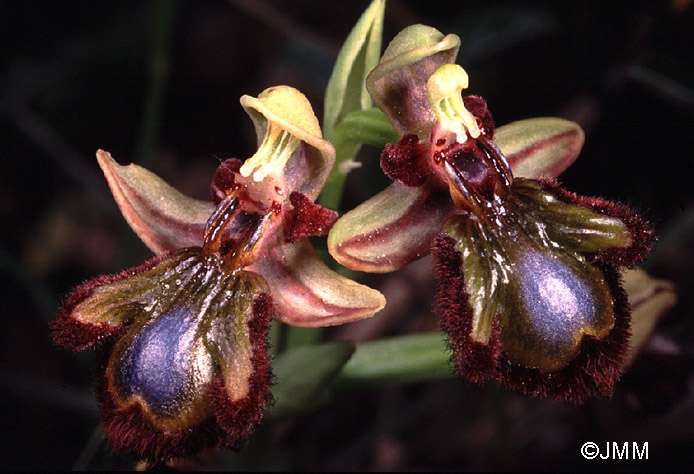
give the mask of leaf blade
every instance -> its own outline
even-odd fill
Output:
[[[453,377],[454,373],[449,365],[449,356],[446,350],[445,335],[440,332],[430,332],[396,337],[358,344],[353,356],[346,363],[335,380],[335,384],[339,386],[349,385],[354,386],[387,382],[413,382]]]
[[[273,388],[273,392],[276,402],[270,411],[270,416],[277,418],[303,412],[318,404],[325,396],[325,390],[340,370],[353,354],[355,350],[355,343],[347,341],[333,343],[304,346],[285,352],[273,362],[273,371],[278,381]]]
[[[382,30],[385,5],[385,0],[374,0],[364,12],[348,36],[338,56],[326,89],[325,100],[325,108],[323,129],[326,138],[331,140],[333,132],[341,118],[353,110],[365,109],[371,106],[371,100],[365,86],[366,75],[378,64],[380,54]]]

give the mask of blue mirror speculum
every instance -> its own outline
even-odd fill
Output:
[[[190,456],[222,446],[241,451],[272,397],[267,335],[272,318],[297,326],[322,327],[370,317],[386,304],[380,293],[332,272],[319,258],[306,237],[326,234],[337,218],[337,213],[314,204],[335,158],[332,145],[321,138],[319,125],[305,96],[293,88],[279,86],[265,90],[258,98],[242,97],[261,139],[258,151],[244,163],[234,158],[223,161],[212,180],[213,203],[200,203],[172,191],[157,177],[141,169],[118,166],[106,151],[97,154],[123,213],[144,241],[166,252],[142,265],[115,275],[98,277],[81,285],[65,300],[53,325],[55,342],[72,350],[98,348],[97,390],[105,432],[114,450],[156,463]],[[179,218],[176,209],[188,209],[195,220],[171,227],[170,221]],[[208,217],[203,231],[198,234],[200,215]]]
[[[415,100],[395,93],[406,87],[426,91],[430,108],[410,130],[405,130],[397,145],[387,145],[380,158],[383,171],[397,183],[341,218],[334,226],[328,241],[331,252],[339,262],[357,270],[392,271],[422,256],[426,243],[430,244],[437,280],[436,311],[449,340],[453,363],[464,378],[477,382],[493,380],[529,395],[579,401],[592,396],[609,396],[621,373],[628,344],[630,319],[628,303],[618,275],[620,267],[633,266],[648,254],[655,240],[651,226],[626,206],[565,191],[552,179],[515,177],[508,160],[495,141],[495,126],[483,98],[461,94],[469,79],[462,67],[448,63],[439,65],[423,84],[418,74],[391,74],[388,86],[370,90],[394,100],[375,102],[387,107],[386,115],[394,118],[402,107],[392,101]],[[571,161],[576,148],[557,148],[553,158],[536,162],[550,168]],[[579,127],[574,124],[559,128],[582,138]],[[392,204],[395,189],[408,200],[406,204]],[[405,243],[406,253],[390,242]],[[437,62],[442,58],[434,56],[423,61]],[[533,144],[526,144],[530,156]],[[405,65],[414,69],[421,63]],[[396,211],[397,219],[388,214]],[[412,244],[418,238],[426,241]]]
[[[591,395],[610,395],[620,373],[629,334],[629,312],[625,294],[620,286],[616,265],[632,265],[648,253],[653,241],[651,228],[626,207],[594,198],[584,198],[564,191],[552,180],[514,178],[505,156],[491,139],[493,131],[482,115],[476,116],[466,109],[459,91],[467,86],[467,76],[458,65],[444,65],[429,78],[428,88],[430,103],[439,120],[432,133],[429,154],[433,177],[448,186],[451,198],[460,213],[447,221],[432,247],[438,277],[437,308],[443,329],[448,333],[454,362],[461,373],[474,381],[493,379],[524,393],[578,401]]]
[[[61,316],[54,325],[56,342],[75,349],[99,345],[97,392],[101,404],[105,432],[114,448],[137,457],[157,461],[194,455],[202,450],[225,446],[238,450],[244,448],[251,431],[260,420],[265,406],[271,399],[266,337],[272,314],[271,298],[262,275],[241,269],[252,262],[256,250],[277,215],[276,211],[250,200],[239,187],[222,200],[208,221],[202,247],[186,248],[153,260],[137,268],[112,277],[101,277],[80,287],[64,305]]]

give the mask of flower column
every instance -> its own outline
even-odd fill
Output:
[[[118,166],[108,153],[100,151],[97,156],[124,216],[142,239],[159,257],[118,275],[102,276],[81,285],[67,298],[54,325],[54,340],[75,351],[95,346],[99,349],[97,393],[101,406],[105,432],[115,450],[157,462],[191,455],[221,446],[242,450],[271,398],[271,379],[266,340],[271,317],[298,326],[313,327],[340,324],[371,316],[386,304],[381,293],[342,277],[328,269],[318,257],[306,237],[327,233],[338,215],[314,203],[334,162],[334,148],[322,138],[318,123],[306,98],[294,89],[282,86],[265,90],[258,98],[245,96],[240,100],[255,123],[260,145],[257,153],[243,164],[237,159],[226,160],[216,171],[212,184],[214,204],[188,199],[142,168]]]
[[[397,183],[342,217],[329,234],[329,250],[338,261],[355,270],[392,271],[432,251],[437,277],[437,309],[442,329],[448,333],[452,359],[460,373],[475,382],[493,379],[529,395],[579,400],[596,395],[609,395],[622,370],[629,334],[629,307],[617,273],[620,266],[632,266],[647,255],[654,240],[650,226],[627,207],[595,198],[581,197],[561,189],[556,182],[544,177],[558,174],[575,159],[584,137],[578,125],[559,119],[540,119],[518,122],[496,131],[484,99],[460,94],[469,85],[466,72],[440,51],[448,51],[454,40],[420,24],[402,31],[393,41],[367,82],[375,103],[380,106],[403,137],[396,146],[387,145],[380,159],[383,170]],[[531,179],[514,176],[514,168],[523,169]],[[503,149],[515,150],[507,158]]]

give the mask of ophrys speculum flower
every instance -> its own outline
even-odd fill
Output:
[[[469,83],[464,69],[452,64],[457,48],[457,36],[444,36],[429,27],[417,26],[403,31],[389,46],[380,64],[366,81],[375,103],[384,111],[403,138],[395,146],[388,145],[381,156],[382,169],[397,183],[339,219],[329,237],[329,248],[338,261],[356,270],[393,271],[432,250],[437,278],[437,312],[453,353],[452,360],[463,375],[476,382],[493,379],[525,393],[577,400],[594,395],[609,395],[620,373],[629,335],[629,306],[619,282],[618,266],[631,266],[647,254],[654,240],[650,227],[625,206],[594,198],[580,197],[561,189],[555,181],[542,176],[556,176],[576,157],[584,136],[576,124],[558,119],[538,119],[502,127],[496,142],[494,125],[483,98],[460,95]],[[514,167],[532,179],[514,176]],[[514,151],[507,159],[504,148]]]
[[[313,203],[323,186],[335,158],[331,144],[321,138],[319,125],[306,98],[294,89],[282,86],[266,90],[257,98],[245,96],[240,100],[253,120],[259,137],[259,151],[244,163],[235,159],[225,160],[217,170],[212,183],[214,203],[204,203],[184,197],[143,168],[118,166],[108,153],[100,151],[97,156],[126,219],[153,251],[163,254],[141,266],[114,276],[103,276],[83,284],[65,301],[54,327],[56,342],[76,350],[97,346],[99,350],[97,393],[101,403],[105,431],[114,449],[155,462],[188,456],[220,445],[242,450],[271,398],[266,336],[272,318],[298,326],[312,327],[334,325],[371,316],[386,304],[381,294],[330,271],[318,257],[306,237],[327,233],[338,215]]]

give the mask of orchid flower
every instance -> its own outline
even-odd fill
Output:
[[[322,138],[319,124],[306,97],[293,88],[282,86],[267,89],[256,98],[244,95],[240,101],[255,124],[259,146],[257,153],[244,162],[230,158],[219,166],[212,181],[213,202],[202,202],[183,196],[149,171],[135,165],[119,166],[106,151],[96,155],[125,219],[157,257],[137,267],[116,275],[102,276],[82,284],[64,302],[54,326],[55,342],[74,350],[98,348],[97,387],[105,433],[116,450],[155,462],[184,457],[221,446],[242,450],[253,428],[260,422],[265,406],[272,401],[267,336],[271,318],[294,326],[315,327],[335,325],[370,317],[386,304],[380,293],[336,274],[320,260],[307,237],[326,234],[338,215],[314,203],[326,180],[335,159],[334,147]]]
[[[532,396],[544,396],[579,401],[591,396],[610,395],[621,372],[628,349],[630,319],[628,301],[620,282],[619,268],[632,266],[647,255],[654,241],[651,226],[626,206],[601,199],[578,196],[565,190],[553,179],[576,159],[585,138],[578,124],[554,117],[524,120],[496,129],[485,101],[478,96],[461,96],[470,79],[462,67],[453,64],[461,41],[454,35],[445,36],[431,27],[416,25],[405,29],[390,43],[379,64],[367,78],[367,88],[375,104],[383,111],[401,137],[397,145],[387,145],[380,158],[383,171],[396,182],[339,219],[330,232],[328,242],[330,253],[345,266],[359,271],[392,272],[432,251],[437,279],[436,309],[442,329],[447,333],[456,370],[473,382],[493,380]]]

